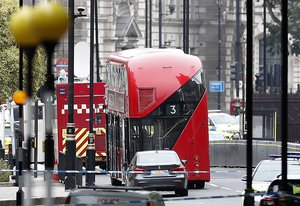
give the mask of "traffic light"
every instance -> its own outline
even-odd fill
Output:
[[[235,81],[236,79],[236,75],[237,63],[236,62],[232,64],[231,63],[230,69],[231,67],[231,76],[230,77],[232,81]]]
[[[42,103],[46,103],[44,102],[48,101],[52,103],[55,101],[56,97],[54,93],[54,91],[49,91],[46,86],[47,85],[42,85],[44,86],[41,86],[39,90],[37,92],[37,97],[39,97]]]

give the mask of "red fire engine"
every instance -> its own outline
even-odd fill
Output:
[[[90,100],[89,102],[90,94],[90,89],[89,83],[74,83],[74,121],[76,129],[75,131],[76,145],[76,156],[84,158],[86,157],[86,151],[88,142],[89,128],[89,116],[90,108],[89,110]],[[105,113],[103,112],[104,98],[104,93],[105,91],[103,82],[94,83],[93,108],[94,112],[93,116],[94,120],[93,128],[94,126],[95,136],[96,164],[100,165],[101,168],[105,168],[106,162],[106,153],[105,132],[106,134],[105,125]],[[68,84],[58,84],[56,89],[57,95],[57,114],[58,136],[58,146],[59,152],[65,153],[66,149],[66,129],[68,121]]]

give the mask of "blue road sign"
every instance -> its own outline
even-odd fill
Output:
[[[210,81],[210,92],[224,92],[224,81]]]

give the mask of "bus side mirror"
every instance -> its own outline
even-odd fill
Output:
[[[245,176],[242,176],[241,180],[244,181],[248,180],[247,179],[247,175],[243,175]]]

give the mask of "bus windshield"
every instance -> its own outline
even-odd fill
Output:
[[[194,77],[189,80],[184,86],[180,88],[174,93],[161,105],[148,116],[144,118],[133,119],[129,119],[130,133],[129,135],[130,139],[130,147],[132,152],[149,150],[172,149],[194,111],[205,91],[202,79],[198,72]]]

